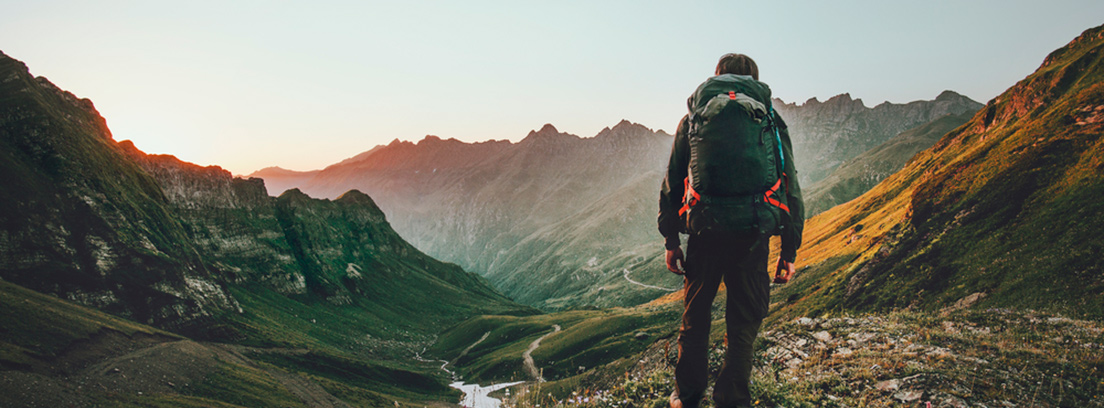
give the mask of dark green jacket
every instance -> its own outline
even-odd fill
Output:
[[[658,223],[660,232],[665,238],[665,248],[672,249],[679,246],[680,242],[678,234],[684,227],[678,213],[683,204],[684,188],[684,179],[687,177],[690,151],[688,139],[688,117],[684,116],[679,125],[675,135],[666,175],[661,186]],[[786,125],[775,112],[774,121],[780,126],[780,134],[785,162],[785,172],[788,176],[787,204],[790,210],[790,223],[783,228],[782,243],[782,257],[791,263],[796,259],[796,250],[800,247],[804,221],[803,201],[793,158],[792,144]]]

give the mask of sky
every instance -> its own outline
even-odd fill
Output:
[[[1048,53],[1064,45],[1086,29],[1104,23],[1104,0],[1004,1],[669,1],[227,1],[0,0],[0,51],[27,64],[31,72],[93,102],[118,140],[131,140],[146,153],[169,154],[202,165],[218,165],[240,176],[271,165],[297,170],[319,169],[395,139],[418,141],[428,134],[471,142],[495,139],[518,141],[547,122],[562,131],[588,138],[623,119],[671,132],[685,111],[685,99],[712,71],[723,53],[742,52],[754,58],[776,98],[799,103],[846,93],[872,107],[885,101],[896,103],[935,98],[942,90],[953,90],[984,104],[1036,69]]]

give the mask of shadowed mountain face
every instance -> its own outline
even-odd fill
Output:
[[[0,182],[0,277],[10,282],[143,322],[191,334],[238,337],[224,322],[243,311],[237,290],[270,293],[310,304],[365,307],[364,314],[379,322],[404,317],[365,331],[381,334],[394,327],[424,332],[435,320],[491,311],[523,310],[489,287],[483,278],[424,255],[395,234],[372,198],[353,190],[333,201],[312,199],[294,189],[276,198],[268,196],[262,180],[235,178],[219,167],[200,167],[169,156],[145,155],[128,142],[116,143],[91,103],[58,89],[43,78],[33,78],[23,64],[0,53],[0,168],[5,176]],[[443,303],[410,303],[430,295]]]
[[[876,147],[904,131],[936,120],[944,116],[975,112],[983,106],[979,103],[952,91],[945,91],[932,101],[916,101],[904,104],[883,103],[871,108],[866,107],[860,99],[852,99],[849,94],[842,94],[821,102],[813,98],[800,105],[774,100],[775,108],[788,124],[794,147],[795,162],[799,164],[799,180],[803,186],[810,186],[826,177],[840,165],[866,151]]]

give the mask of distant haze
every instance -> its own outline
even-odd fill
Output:
[[[928,2],[804,1],[780,5],[764,2],[695,2],[691,5],[621,1],[501,2],[258,2],[17,1],[0,0],[0,49],[61,87],[94,101],[118,140],[131,139],[144,152],[173,154],[192,163],[221,166],[239,175],[273,165],[299,170],[318,169],[395,139],[418,140],[428,134],[468,141],[522,138],[547,122],[568,133],[589,137],[623,119],[671,132],[682,114],[686,97],[701,80],[710,75],[718,57],[729,51],[752,55],[777,98],[796,103],[847,93],[871,107],[886,100],[897,103],[932,98],[949,89],[984,103],[1033,71],[1046,54],[1104,20],[1104,3],[1097,0]]]

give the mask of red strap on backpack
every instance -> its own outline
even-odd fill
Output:
[[[690,207],[696,205],[700,199],[700,195],[692,188],[689,177],[684,179],[684,186],[685,192],[683,197],[683,201],[684,205],[680,209],[678,213],[681,218],[684,214],[688,211]]]
[[[777,207],[781,209],[787,213],[791,212],[790,211],[787,205],[772,197],[779,189],[782,185],[782,180],[780,177],[773,187],[764,193],[764,198],[766,202]]]

